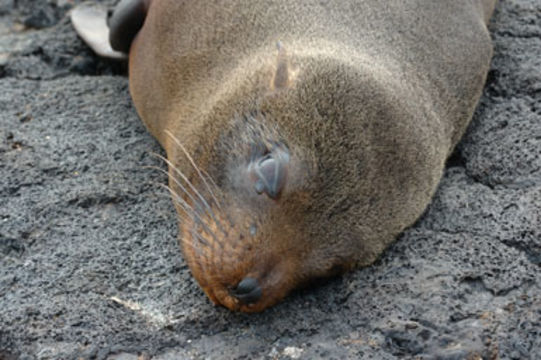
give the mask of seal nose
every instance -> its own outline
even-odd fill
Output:
[[[232,295],[239,300],[242,304],[248,304],[257,302],[262,296],[262,291],[257,280],[253,278],[248,277],[245,278],[238,284],[236,288],[231,291]]]

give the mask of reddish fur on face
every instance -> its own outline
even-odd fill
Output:
[[[250,216],[236,218],[246,220],[239,222],[232,221],[216,208],[212,208],[217,222],[209,216],[202,217],[205,227],[192,220],[181,221],[180,230],[180,241],[185,258],[188,263],[193,275],[209,298],[217,305],[221,305],[235,311],[252,312],[259,312],[283,299],[289,291],[298,285],[296,280],[300,271],[295,253],[278,245],[273,247],[265,246],[269,240],[265,239],[265,235],[251,234],[249,229],[254,226]],[[243,304],[231,294],[231,290],[235,288],[240,281],[247,277],[257,279],[262,289],[262,295],[260,300],[252,304]],[[284,228],[277,232],[288,238],[288,231]]]

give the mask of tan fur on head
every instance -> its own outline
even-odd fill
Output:
[[[288,292],[307,281],[373,262],[401,231],[414,222],[428,205],[439,181],[446,160],[468,124],[481,92],[491,58],[491,46],[486,24],[495,1],[443,0],[251,1],[198,1],[156,0],[151,3],[145,23],[132,46],[130,56],[130,87],[136,108],[150,131],[163,145],[171,162],[170,175],[180,220],[182,248],[195,277],[212,300],[234,310],[259,311],[281,300]]]

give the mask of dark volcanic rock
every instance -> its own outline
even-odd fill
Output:
[[[163,166],[151,153],[162,151],[138,119],[130,101],[123,67],[97,58],[78,40],[65,14],[78,0],[0,0],[0,335],[0,359],[176,359],[180,358],[387,359],[417,358],[430,359],[541,359],[541,3],[537,0],[502,0],[491,26],[496,50],[486,89],[475,118],[451,160],[430,209],[373,266],[333,279],[318,287],[298,291],[281,304],[258,315],[237,314],[212,306],[193,280],[178,248],[176,217],[168,196],[153,184],[166,182],[163,175],[145,166]]]

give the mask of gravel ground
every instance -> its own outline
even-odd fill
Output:
[[[282,359],[466,359],[541,359],[541,0],[501,0],[491,26],[496,50],[486,89],[471,126],[450,161],[434,201],[421,220],[403,234],[375,265],[333,279],[318,287],[297,291],[283,303],[257,315],[238,314],[212,305],[193,280],[176,243],[177,226],[174,209],[167,195],[154,184],[166,182],[164,176],[146,166],[164,166],[151,154],[163,152],[147,132],[132,107],[123,66],[96,58],[77,37],[64,13],[78,1],[62,0],[0,0],[0,309],[0,359],[246,359],[257,358]]]

